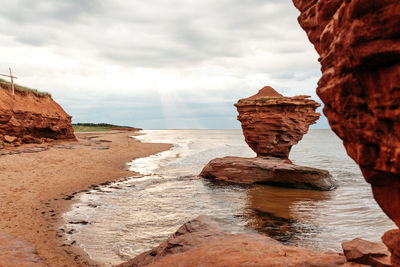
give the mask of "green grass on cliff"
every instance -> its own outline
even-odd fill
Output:
[[[120,128],[123,129],[130,129],[134,130],[135,128],[127,126],[122,126],[104,123],[74,123],[76,124],[72,124],[72,126],[75,132],[84,132],[111,131],[111,130]]]
[[[34,89],[16,84],[14,84],[14,88],[16,92],[19,92],[23,94],[27,94],[30,93],[36,96],[40,97],[51,96],[51,94],[47,92],[43,92],[39,91],[36,89]],[[0,78],[0,84],[1,89],[6,90],[10,90],[10,82]]]

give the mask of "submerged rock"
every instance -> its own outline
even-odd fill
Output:
[[[257,156],[271,156],[288,158],[291,147],[299,142],[307,132],[310,125],[315,123],[321,114],[315,112],[316,108],[321,105],[313,100],[307,99],[310,96],[305,96],[285,97],[277,92],[271,87],[263,87],[256,95],[247,98],[241,99],[235,105],[239,114],[238,119],[241,123],[245,140],[250,147],[256,152]]]
[[[0,231],[0,266],[5,267],[16,267],[14,266],[23,267],[46,267],[48,266],[38,255],[36,251],[30,244],[23,240],[6,233]]]
[[[288,161],[290,160],[271,157],[265,158],[260,157],[254,158],[228,157],[212,159],[203,169],[199,176],[207,178],[242,184],[252,184],[257,183],[297,188],[323,190],[330,190],[336,187],[334,181],[328,171],[319,169],[295,165]]]
[[[316,252],[308,249],[289,246],[285,246],[277,241],[265,236],[258,234],[231,234],[223,230],[219,223],[210,217],[206,216],[200,216],[186,223],[158,247],[153,249],[138,256],[126,263],[117,266],[119,267],[154,266],[179,266],[183,267],[202,266],[297,266],[342,266],[346,261],[345,257],[334,253],[326,253]]]

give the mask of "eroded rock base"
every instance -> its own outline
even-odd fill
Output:
[[[203,169],[199,176],[206,178],[242,184],[252,184],[257,183],[296,188],[320,190],[331,190],[336,187],[334,180],[328,171],[319,169],[295,165],[290,160],[271,157],[241,158],[243,157],[225,157],[211,160]]]

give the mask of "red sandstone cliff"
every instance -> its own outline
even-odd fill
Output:
[[[45,141],[58,140],[76,140],[71,124],[71,117],[48,95],[37,95],[31,92],[26,92],[16,91],[14,97],[11,93],[8,84],[0,83],[0,142],[19,144],[22,143],[41,143]]]
[[[270,156],[288,158],[291,147],[299,142],[307,132],[310,125],[315,123],[321,114],[315,112],[316,108],[320,106],[316,101],[311,100],[306,96],[284,97],[272,88],[267,86],[262,89],[255,95],[248,98],[240,99],[236,105],[239,114],[238,119],[241,123],[246,142],[257,154],[257,156]]]
[[[384,211],[396,224],[400,227],[400,37],[400,2],[396,0],[292,0],[301,13],[298,21],[307,34],[320,56],[319,60],[321,64],[322,76],[318,84],[317,93],[325,105],[324,111],[334,132],[342,139],[347,152],[360,166],[366,180],[371,184],[375,198]],[[393,252],[392,264],[400,267],[400,232],[384,235],[384,241]]]

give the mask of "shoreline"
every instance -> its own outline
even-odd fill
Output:
[[[40,256],[50,266],[102,266],[90,258],[78,245],[68,244],[66,237],[58,228],[65,223],[62,217],[63,213],[69,210],[74,202],[74,194],[87,189],[91,186],[103,183],[116,181],[135,174],[128,169],[127,162],[134,159],[144,157],[170,149],[172,144],[143,143],[136,139],[129,137],[138,134],[138,132],[116,131],[108,132],[94,132],[76,133],[79,142],[64,142],[53,144],[27,145],[28,148],[45,146],[50,149],[35,153],[24,153],[0,156],[0,195],[2,199],[0,213],[2,217],[0,224],[0,230],[25,240],[35,248]]]

